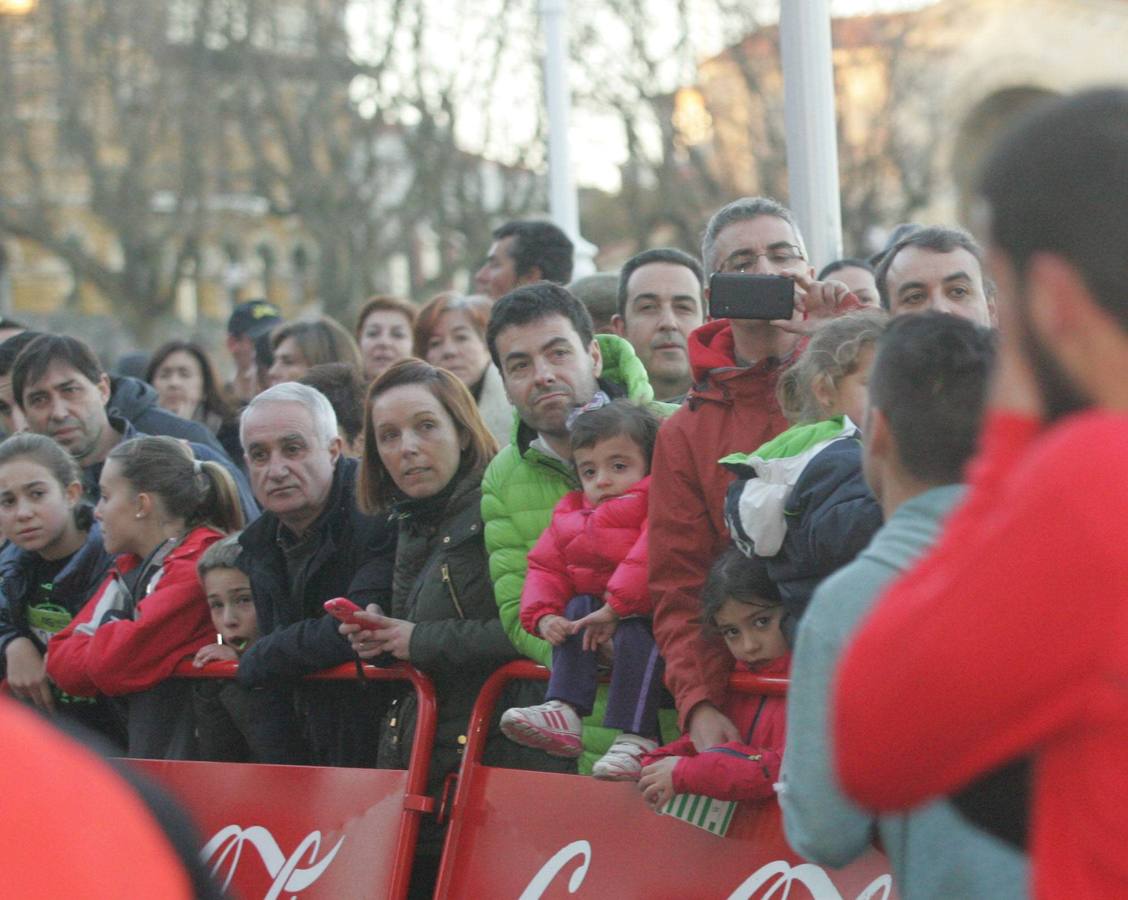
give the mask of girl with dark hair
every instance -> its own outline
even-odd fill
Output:
[[[692,794],[724,800],[765,800],[773,797],[783,755],[786,720],[785,698],[735,694],[728,696],[722,710],[738,730],[742,738],[698,753],[689,734],[645,756],[639,787],[647,804],[658,809],[676,794]],[[766,571],[764,560],[730,548],[713,564],[703,589],[702,610],[705,629],[721,636],[736,662],[735,670],[767,675],[787,675],[791,653],[780,626],[785,612],[779,592]]]
[[[92,598],[66,628],[49,640],[47,674],[65,691],[78,696],[105,696],[121,698],[114,706],[123,715],[127,732],[127,756],[156,758],[191,758],[195,746],[189,683],[168,678],[178,662],[211,640],[213,633],[204,592],[195,570],[200,555],[224,534],[242,528],[243,519],[236,486],[223,465],[195,460],[183,443],[168,437],[142,437],[123,442],[110,452],[100,477],[101,498],[95,510],[107,552],[118,555],[113,569]]]
[[[144,379],[157,390],[159,406],[185,419],[198,422],[208,428],[216,437],[229,457],[238,465],[242,465],[242,450],[239,442],[237,418],[221,386],[211,359],[203,348],[195,342],[175,340],[164,344],[154,353],[145,370]]]
[[[44,656],[49,639],[71,621],[105,577],[113,560],[103,547],[100,527],[93,521],[90,507],[82,502],[81,471],[71,455],[46,436],[25,432],[0,443],[0,530],[19,551],[0,564],[0,576],[5,602],[0,608],[0,677],[6,677],[12,694],[50,713],[57,713],[79,721],[120,743],[121,738],[105,705],[90,699],[66,695],[48,678]]]

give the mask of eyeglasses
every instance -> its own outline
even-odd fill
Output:
[[[766,253],[756,253],[752,251],[742,251],[735,253],[723,262],[719,271],[726,273],[742,273],[755,268],[760,257],[766,258],[771,265],[785,267],[803,261],[804,257],[799,247],[795,245],[780,245],[770,248]]]

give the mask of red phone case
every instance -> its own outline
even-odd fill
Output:
[[[364,624],[355,618],[355,614],[361,612],[361,608],[351,601],[343,597],[338,597],[326,601],[322,606],[327,612],[342,623],[360,625]]]

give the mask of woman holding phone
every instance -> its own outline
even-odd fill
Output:
[[[411,663],[430,677],[436,689],[439,711],[428,791],[438,799],[445,777],[459,766],[469,714],[480,688],[491,672],[517,655],[498,618],[483,537],[480,479],[497,447],[468,389],[455,375],[417,359],[405,359],[385,370],[369,389],[365,408],[364,448],[357,494],[365,513],[392,513],[399,526],[391,608],[385,616],[376,606],[352,614],[353,623],[340,626],[361,659],[393,658]],[[385,720],[378,757],[379,767],[406,768],[412,745],[416,715],[415,694],[405,691],[393,704]],[[426,819],[421,833],[411,896],[431,896],[443,834],[433,819]],[[514,753],[507,752],[501,764],[519,764]],[[504,752],[504,738],[493,745]]]

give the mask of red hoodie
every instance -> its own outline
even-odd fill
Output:
[[[681,757],[672,774],[674,789],[678,794],[696,794],[724,800],[762,800],[774,797],[774,787],[779,775],[785,740],[786,722],[786,706],[784,697],[747,695],[732,693],[722,708],[743,736],[740,741],[725,743],[698,754],[689,734],[644,756],[643,765],[671,756]],[[762,675],[784,676],[789,672],[790,658],[789,654],[753,668],[737,662],[736,669]]]
[[[1094,412],[1069,418],[1040,434],[1037,421],[996,413],[986,428],[966,501],[951,517],[935,549],[882,596],[843,657],[835,687],[833,726],[837,766],[844,789],[862,805],[879,810],[902,810],[959,789],[974,778],[1016,758],[1032,756],[1031,845],[1035,895],[1042,898],[1118,898],[1128,896],[1128,608],[1124,593],[1128,580],[1128,527],[1122,513],[1128,506],[1128,415]]]
[[[732,329],[728,320],[717,320],[701,326],[689,335],[688,348],[696,386],[689,392],[684,406],[662,424],[653,456],[649,514],[649,581],[654,610],[654,634],[666,663],[666,683],[674,695],[683,729],[690,709],[704,700],[721,707],[733,659],[719,640],[704,638],[700,624],[700,592],[710,565],[730,542],[723,518],[725,492],[733,476],[716,462],[729,453],[752,450],[783,431],[788,425],[775,399],[776,382],[786,363],[770,358],[748,368],[736,367]]]

